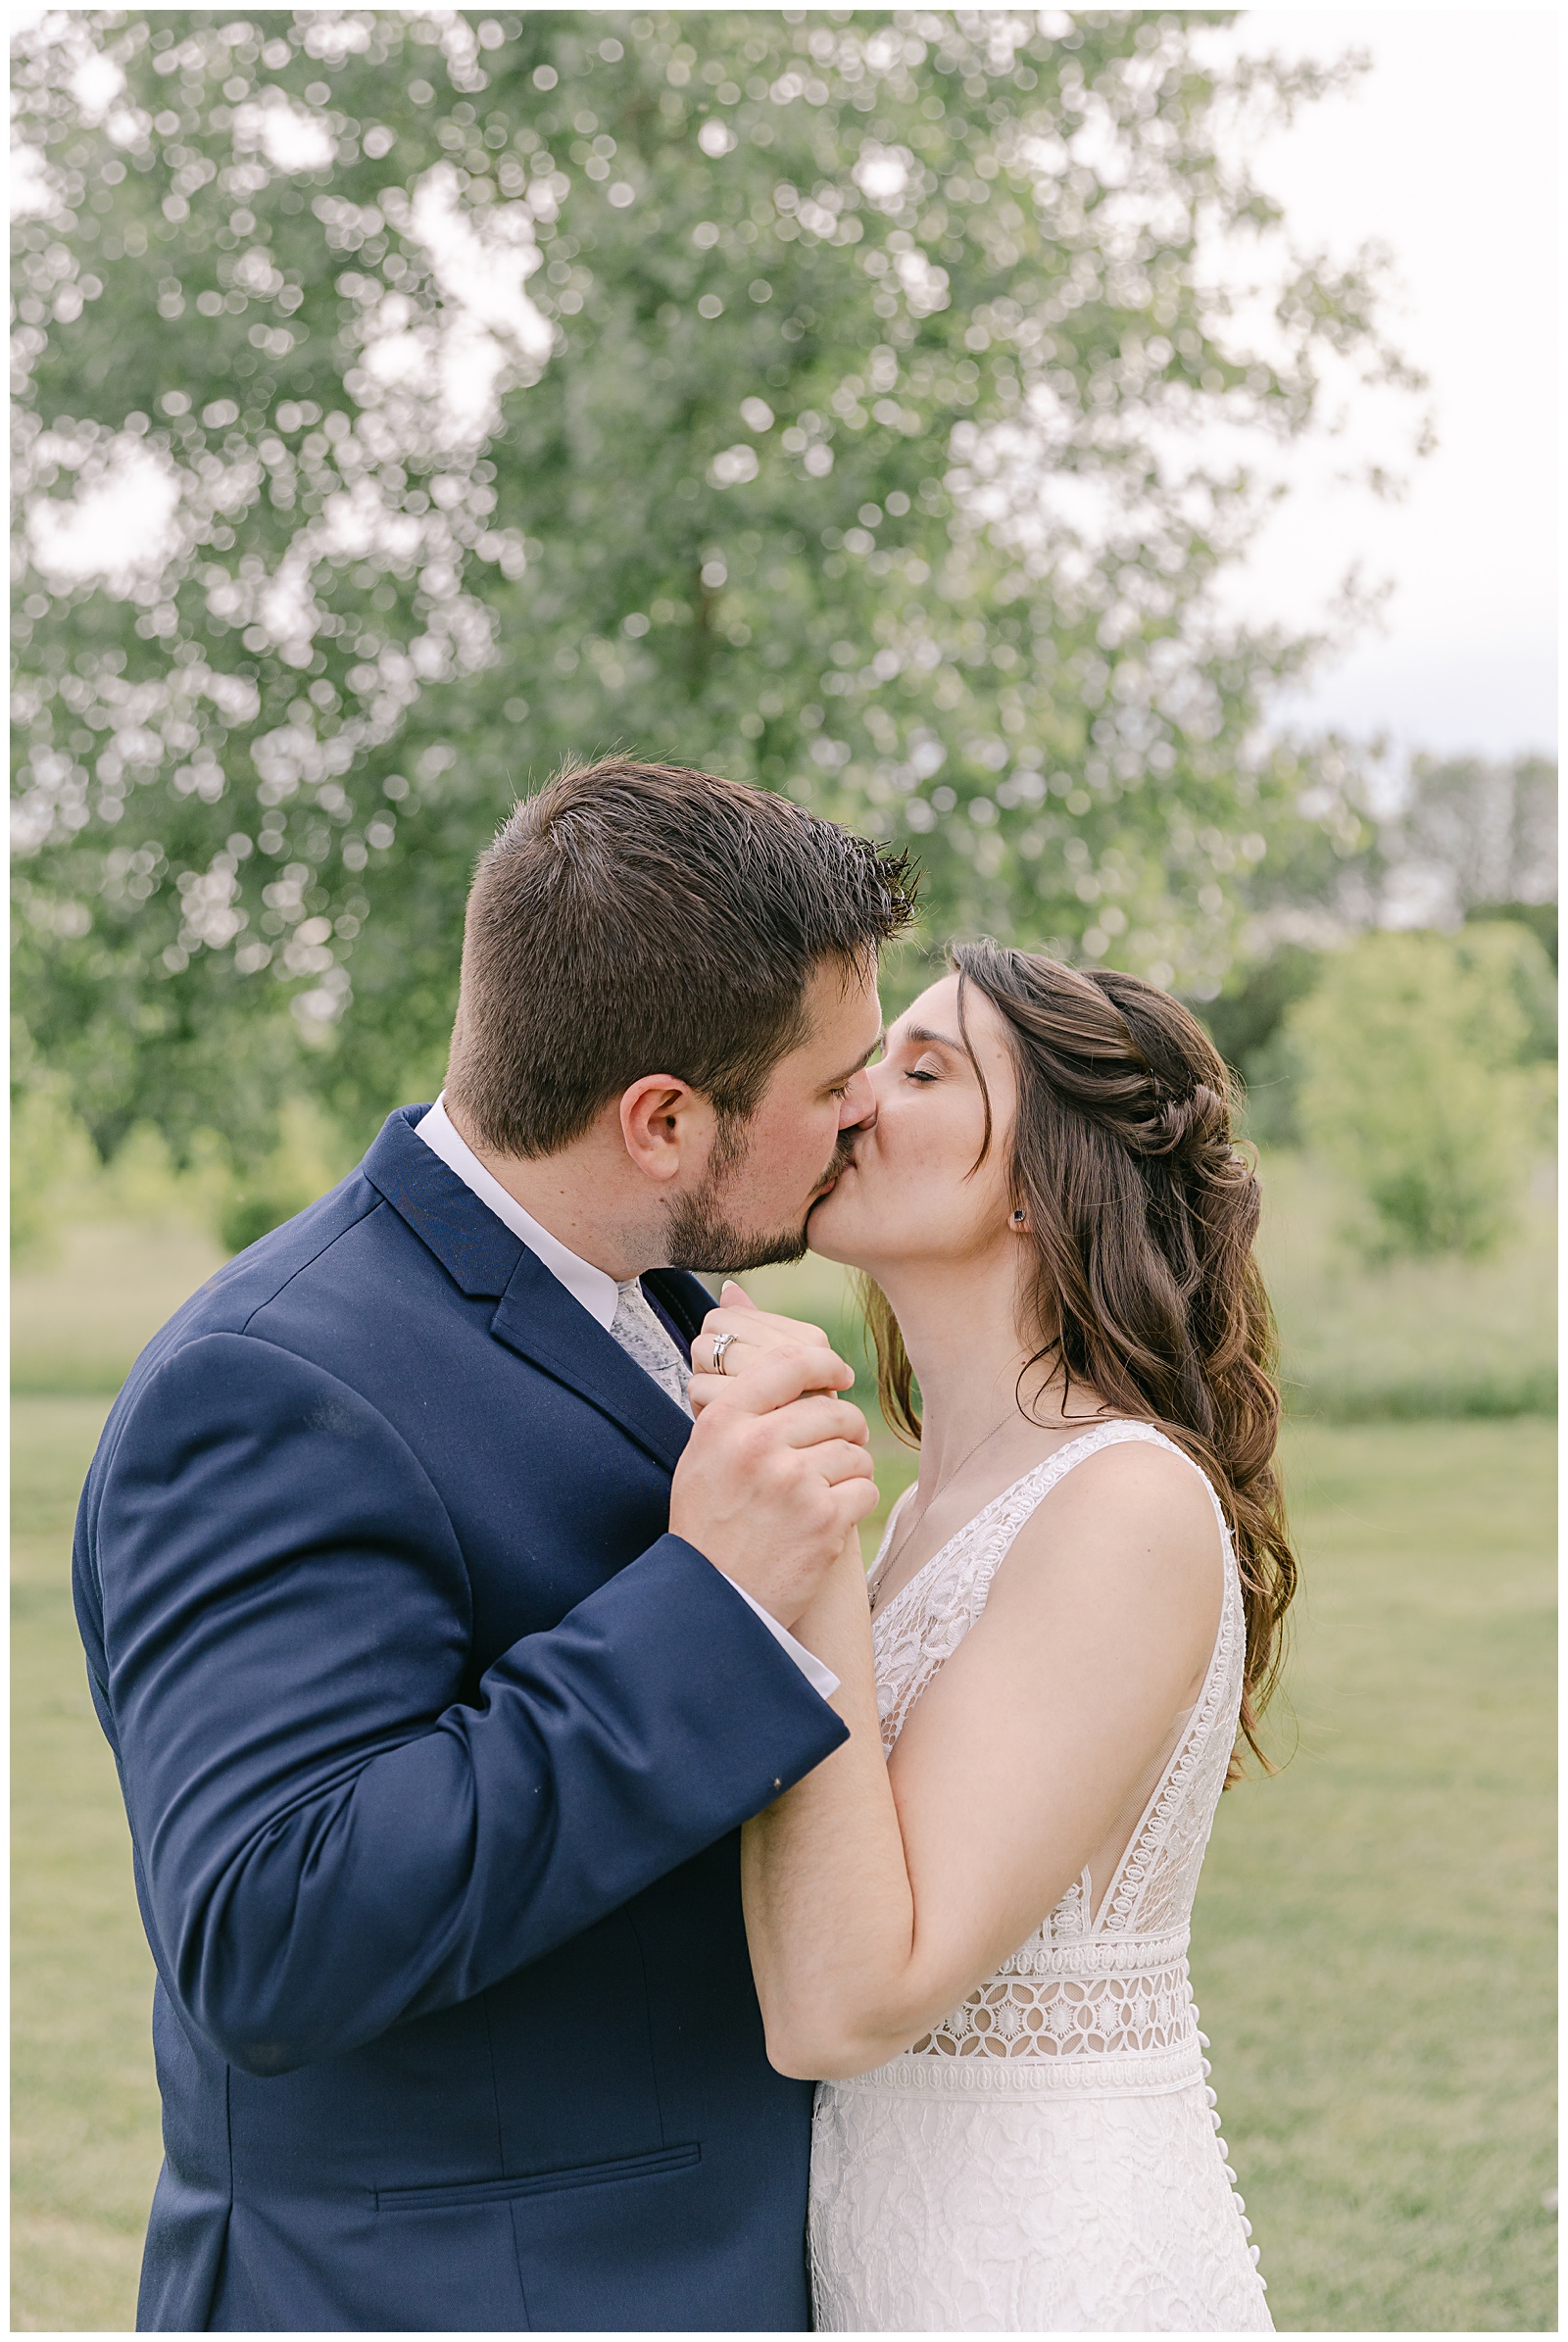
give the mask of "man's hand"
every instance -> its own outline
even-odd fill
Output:
[[[851,1376],[822,1344],[772,1347],[738,1377],[695,1376],[691,1393],[698,1419],[671,1487],[670,1528],[736,1583],[787,1629],[799,1617],[843,1547],[850,1529],[876,1506],[877,1494],[867,1448],[869,1431],[859,1410],[831,1393]]]
[[[825,1331],[808,1322],[760,1309],[732,1279],[722,1287],[720,1305],[708,1313],[693,1343],[692,1358],[696,1381],[691,1396],[694,1414],[710,1401],[716,1340],[728,1335],[718,1371],[727,1379],[735,1379],[768,1357],[815,1351],[821,1364],[808,1388],[831,1391],[848,1388],[855,1381],[854,1369],[835,1352]]]

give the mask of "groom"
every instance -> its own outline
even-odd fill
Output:
[[[877,948],[910,916],[903,863],[778,798],[694,772],[619,761],[566,773],[517,810],[479,865],[468,906],[459,1008],[444,1098],[394,1112],[354,1175],[218,1274],[148,1346],[112,1411],[80,1506],[74,1580],[94,1700],[120,1768],[157,1983],[153,2021],[167,2148],[147,2238],[138,2324],[157,2330],[797,2329],[809,2323],[802,2256],[811,2090],[767,2066],[739,1908],[737,1829],[842,1741],[827,1673],[789,1634],[848,1529],[874,1501],[860,1417],[822,1386],[847,1380],[818,1336],[770,1352],[693,1426],[684,1401],[691,1342],[711,1300],[687,1268],[731,1269],[795,1256],[848,1129],[869,1116]]]

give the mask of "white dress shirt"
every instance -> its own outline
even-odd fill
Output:
[[[514,1233],[574,1298],[608,1333],[613,1325],[619,1294],[616,1281],[608,1273],[574,1254],[526,1211],[486,1169],[460,1135],[444,1108],[444,1093],[415,1127],[417,1136],[507,1228]],[[742,1587],[720,1572],[800,1668],[818,1694],[826,1699],[839,1688],[840,1680]]]

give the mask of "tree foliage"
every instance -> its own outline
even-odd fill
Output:
[[[1532,1059],[1546,1061],[1555,1055],[1557,767],[1554,760],[1527,754],[1505,761],[1414,756],[1394,799],[1377,770],[1349,774],[1332,743],[1320,746],[1313,795],[1323,818],[1275,835],[1273,852],[1247,886],[1252,916],[1244,932],[1242,951],[1217,997],[1202,1006],[1210,1032],[1248,1090],[1250,1135],[1266,1144],[1295,1144],[1299,1136],[1295,1110],[1298,1069],[1284,1020],[1293,1003],[1312,991],[1340,947],[1357,933],[1376,927],[1436,926],[1499,921],[1529,929],[1543,949],[1518,960],[1515,971]]]
[[[1541,906],[1555,902],[1557,887],[1558,772],[1556,758],[1528,755],[1500,761],[1472,757],[1416,757],[1399,809],[1390,825],[1384,856],[1405,903],[1413,896],[1436,924],[1498,905]]]
[[[1212,586],[1262,508],[1255,457],[1311,427],[1325,353],[1391,373],[1366,270],[1303,262],[1220,136],[1237,107],[1311,97],[1315,71],[1227,62],[1223,12],[439,12],[319,9],[291,14],[82,10],[46,17],[15,58],[25,196],[19,250],[18,998],[28,1026],[22,1061],[59,1068],[103,1147],[147,1116],[180,1145],[205,1125],[241,1149],[264,1144],[276,1098],[307,1079],[353,1124],[434,1077],[452,1006],[462,903],[472,858],[514,801],[566,756],[620,746],[761,780],[839,819],[920,844],[932,936],[984,925],[1212,991],[1231,954],[1246,875],[1296,818],[1304,767],[1266,743],[1261,717],[1312,646],[1217,617]]]
[[[1511,1227],[1518,1198],[1549,1132],[1550,1053],[1554,985],[1547,953],[1526,926],[1498,920],[1470,926],[1457,935],[1381,933],[1327,956],[1319,984],[1288,1011],[1284,1028],[1298,1068],[1296,1110],[1302,1139],[1345,1176],[1366,1209],[1356,1233],[1369,1255],[1484,1253]]]

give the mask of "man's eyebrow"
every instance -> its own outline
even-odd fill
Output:
[[[887,1032],[884,1026],[857,1063],[833,1079],[827,1087],[836,1087],[854,1078],[855,1074],[865,1068],[876,1053],[886,1046]]]

